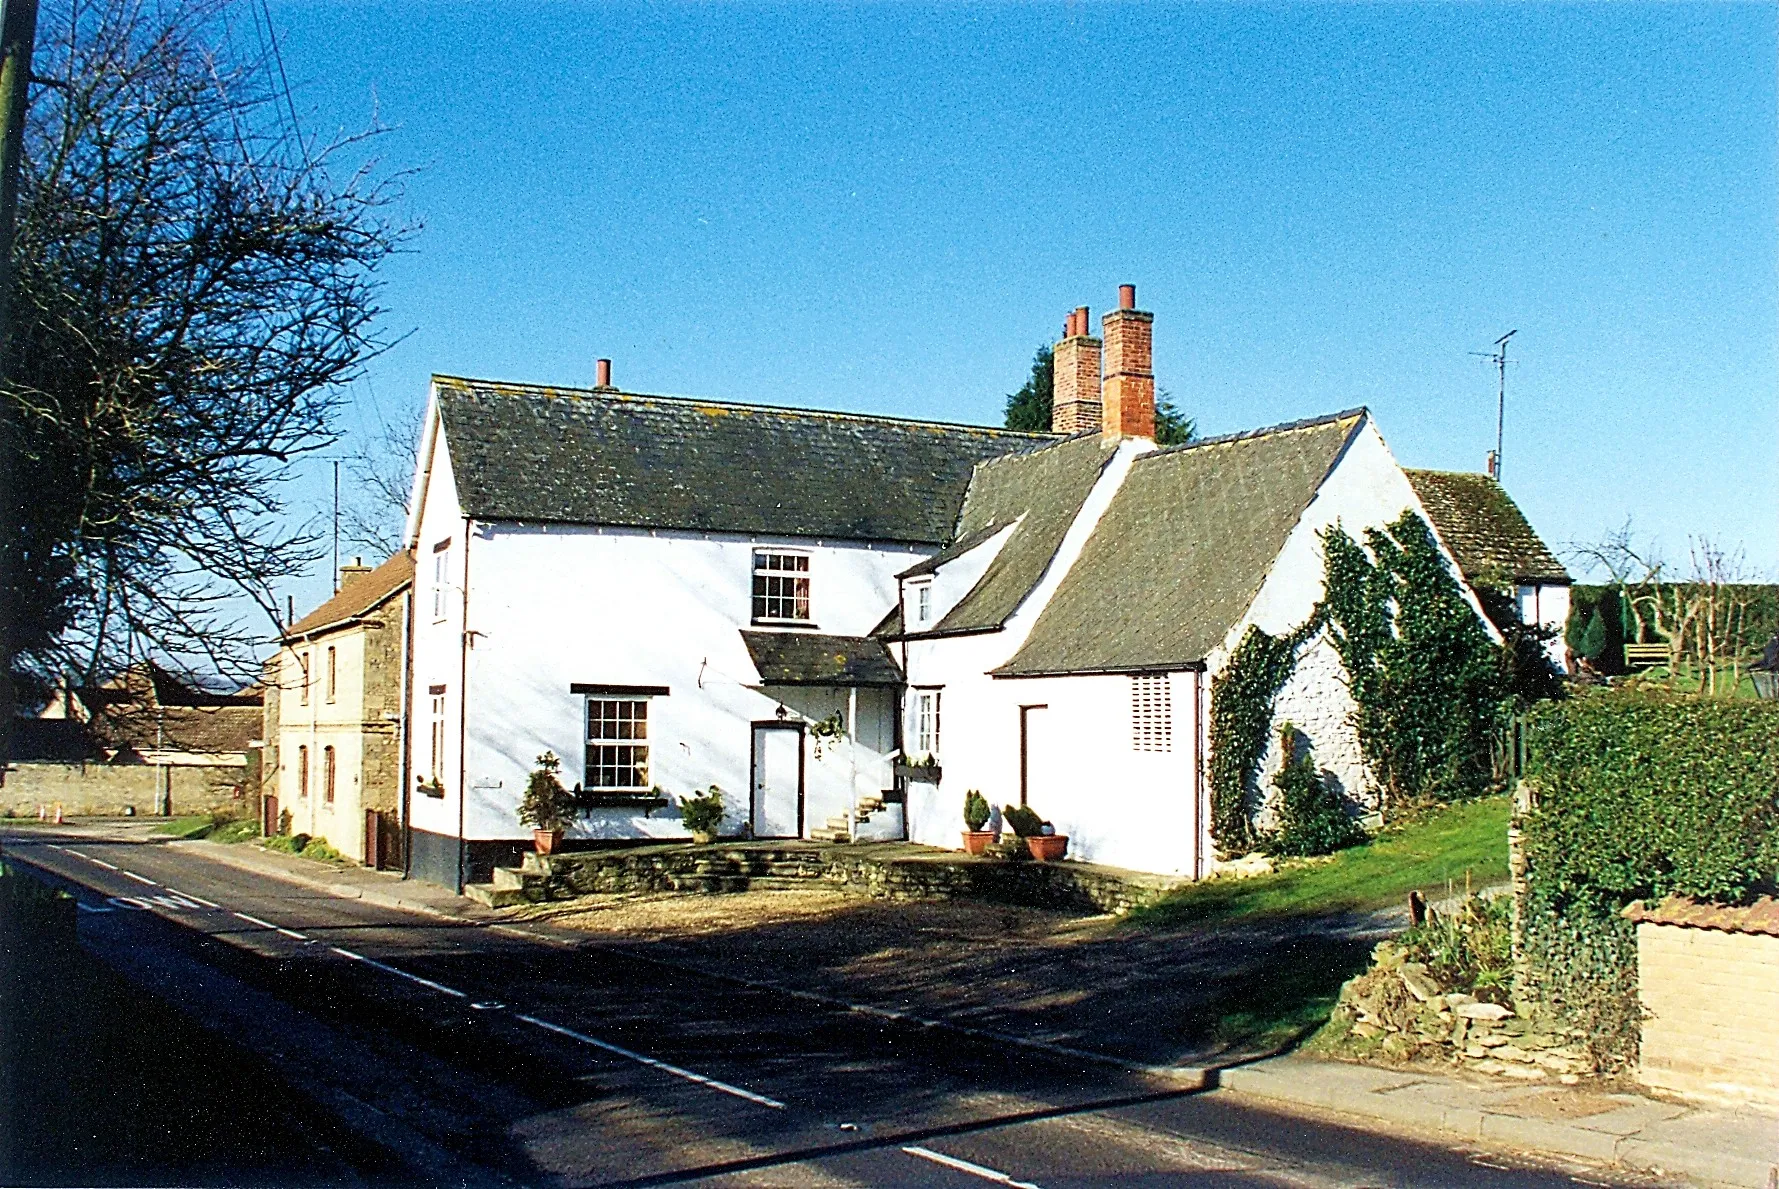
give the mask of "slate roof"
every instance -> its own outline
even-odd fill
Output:
[[[1169,448],[1139,458],[1019,652],[996,673],[1010,676],[1094,672],[1129,672],[1186,667],[1201,663],[1248,610],[1292,529],[1367,415],[1362,408],[1317,419]]]
[[[971,426],[598,390],[546,387],[437,376],[433,378],[464,513],[479,519],[566,523],[937,544],[950,540],[972,469],[980,460],[1044,445],[1055,437]]]
[[[1405,469],[1407,476],[1438,534],[1451,550],[1465,578],[1474,582],[1509,581],[1568,585],[1571,577],[1529,524],[1524,515],[1496,480],[1484,474]]]
[[[1000,628],[1038,583],[1117,445],[1097,433],[1070,438],[1026,453],[989,460],[976,467],[959,518],[958,533],[946,559],[960,555],[1017,521],[1018,525],[972,589],[930,630],[938,634]],[[907,574],[930,568],[917,566]]]
[[[1632,922],[1662,924],[1729,932],[1761,934],[1779,937],[1779,899],[1762,895],[1746,906],[1726,906],[1696,901],[1685,897],[1671,896],[1652,906],[1641,900],[1633,902],[1623,910],[1623,915]]]
[[[851,686],[899,686],[904,677],[882,640],[869,637],[856,637],[790,632],[740,632],[763,684]]]
[[[369,612],[413,583],[415,564],[412,554],[404,550],[395,554],[367,573],[359,574],[347,580],[339,592],[285,630],[284,637],[288,640],[341,625]]]

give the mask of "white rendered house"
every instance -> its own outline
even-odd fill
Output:
[[[948,540],[975,462],[1048,443],[1048,436],[924,422],[585,390],[502,384],[438,376],[432,385],[406,538],[415,560],[407,804],[411,874],[458,887],[530,846],[515,811],[537,756],[550,750],[589,808],[568,833],[571,839],[666,839],[686,837],[672,802],[718,785],[729,803],[724,832],[807,838],[838,817],[847,837],[901,837],[904,827],[890,768],[897,747],[901,669],[887,646],[869,634],[896,607],[897,575]]]
[[[1554,616],[1568,580],[1500,489],[1402,470],[1365,409],[1179,446],[1157,448],[1149,315],[1126,286],[1097,339],[1078,309],[1055,353],[1054,433],[1045,434],[622,393],[434,377],[406,539],[415,559],[406,819],[413,875],[458,886],[518,857],[530,841],[515,812],[537,755],[551,750],[588,808],[568,838],[612,842],[685,837],[672,802],[716,784],[728,802],[725,832],[768,838],[908,839],[956,849],[965,791],[979,789],[993,805],[1029,804],[1071,838],[1071,857],[1147,872],[1200,877],[1213,868],[1206,767],[1210,684],[1251,625],[1281,635],[1304,623],[1322,597],[1321,533],[1337,523],[1356,536],[1414,510],[1430,523],[1454,571],[1475,582],[1465,557],[1509,558],[1509,578],[1534,589],[1532,616]],[[1353,706],[1332,646],[1312,640],[1274,706],[1302,731],[1357,813],[1376,805],[1349,719]],[[1466,514],[1482,492],[1490,514]]]

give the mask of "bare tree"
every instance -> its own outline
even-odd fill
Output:
[[[400,549],[418,455],[419,424],[417,419],[382,423],[374,436],[362,441],[344,458],[353,489],[342,510],[342,526],[346,539],[383,558]]]
[[[230,0],[51,0],[42,14],[36,72],[54,84],[36,91],[27,127],[17,244],[16,319],[3,396],[17,408],[23,515],[16,670],[26,681],[51,682],[72,671],[89,682],[144,656],[170,656],[244,678],[258,675],[252,653],[277,621],[274,587],[318,557],[316,537],[286,526],[284,493],[294,459],[330,446],[339,392],[380,349],[377,269],[415,229],[392,214],[400,186],[369,153],[377,131],[304,141],[273,62],[230,50]],[[242,615],[243,598],[264,612],[260,623]]]

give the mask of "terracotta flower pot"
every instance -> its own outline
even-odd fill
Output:
[[[985,853],[988,846],[999,836],[995,833],[988,831],[967,831],[962,832],[963,848],[967,854],[979,856]]]
[[[560,829],[554,830],[534,829],[533,837],[536,853],[543,855],[549,855],[559,848],[564,834]]]
[[[1060,861],[1066,854],[1068,838],[1063,835],[1032,835],[1025,838],[1026,847],[1033,859],[1043,862]]]

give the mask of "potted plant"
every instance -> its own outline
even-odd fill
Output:
[[[534,846],[539,855],[552,854],[560,845],[565,827],[579,810],[573,795],[562,784],[558,777],[561,761],[551,752],[546,751],[537,760],[518,810],[519,822],[534,825]]]
[[[1009,825],[1024,844],[1027,851],[1033,859],[1046,862],[1061,860],[1066,853],[1068,838],[1055,832],[1054,826],[1028,807],[1010,805],[1003,808],[1003,820]]]
[[[700,845],[709,844],[715,840],[725,812],[722,790],[713,784],[704,795],[683,797],[679,805],[682,822],[692,835],[693,842]]]
[[[963,848],[969,855],[982,855],[997,835],[985,828],[992,814],[991,807],[979,790],[971,789],[965,793],[963,812],[966,829],[963,833]]]

